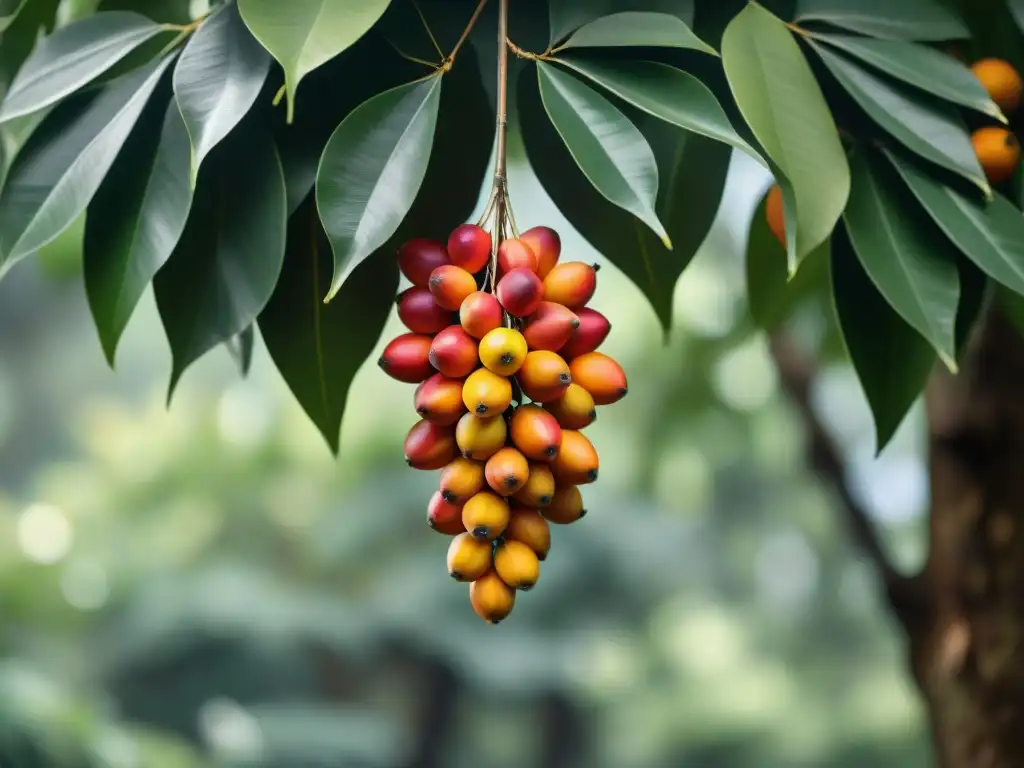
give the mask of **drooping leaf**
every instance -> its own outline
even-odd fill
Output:
[[[3,33],[12,23],[28,0],[0,0],[0,33]]]
[[[332,263],[330,247],[312,200],[307,199],[290,221],[284,267],[272,297],[259,317],[260,330],[271,357],[300,404],[337,455],[339,445],[339,430],[352,380],[376,344],[391,312],[398,283],[397,264],[391,253],[380,250],[361,262],[332,302],[325,304],[322,299],[331,281]]]
[[[688,25],[692,25],[694,18],[694,0],[548,0],[550,36],[551,47],[565,38],[573,31],[601,17],[628,11],[642,11],[672,14]]]
[[[292,119],[297,86],[306,75],[346,49],[366,33],[387,9],[391,0],[360,0],[356,2],[339,2],[335,0],[292,0],[288,3],[277,0],[238,0],[238,5],[243,19],[256,38],[284,68],[288,105],[287,109],[288,121]]]
[[[247,377],[251,368],[255,338],[254,324],[250,324],[240,333],[225,342],[225,346],[237,366],[242,377]]]
[[[60,106],[47,117],[15,158],[0,196],[0,273],[55,238],[83,212],[105,176],[173,57],[169,57],[120,78],[108,85],[92,100],[83,99]]]
[[[326,298],[332,298],[355,267],[393,235],[410,209],[425,175],[430,156],[440,101],[442,77],[432,77],[394,88],[377,95],[355,109],[338,127],[327,144],[317,174],[316,196],[318,209],[334,253],[335,271]]]
[[[789,270],[794,273],[800,261],[828,237],[845,206],[850,186],[849,169],[834,121],[813,73],[790,32],[781,21],[756,3],[751,3],[730,22],[723,36],[722,51],[724,69],[737,104],[753,133],[779,171],[775,176],[782,189],[785,208]]]
[[[162,31],[161,26],[141,15],[126,11],[118,11],[91,16],[59,29],[38,44],[19,71],[0,105],[0,123],[31,113],[53,104],[99,76],[142,44]]]
[[[171,348],[173,362],[168,400],[185,369],[209,350],[239,334],[254,321],[271,296],[281,270],[285,250],[286,204],[283,174],[272,138],[264,125],[257,121],[245,122],[213,150],[201,170],[188,220],[171,258],[157,274],[154,283],[157,305]]]
[[[969,133],[955,108],[942,102],[928,99],[915,90],[886,81],[847,59],[811,41],[812,45],[830,72],[857,103],[881,128],[914,153],[971,181],[987,195],[992,193],[973,148]]]
[[[839,27],[874,37],[905,40],[938,41],[966,38],[969,33],[962,20],[945,4],[938,0],[900,0],[896,2],[884,0],[798,0],[795,18],[796,22],[811,21],[824,21]]]
[[[863,149],[852,156],[853,185],[844,220],[853,248],[875,286],[896,312],[931,344],[948,367],[955,372],[955,326],[960,290],[955,252],[941,233],[900,188],[897,174],[881,156]]]
[[[644,11],[626,11],[598,18],[579,28],[558,49],[593,47],[663,47],[686,48],[717,55],[715,50],[699,39],[685,22],[676,16],[665,13],[655,13]]]
[[[16,15],[11,18],[0,42],[0,86],[9,85],[26,59],[31,53],[39,37],[53,29],[60,0],[34,0],[24,4]]]
[[[270,68],[270,58],[266,51],[252,36],[240,17],[236,5],[232,3],[223,7],[203,22],[186,45],[175,69],[173,79],[175,98],[188,130],[192,147],[192,175],[193,183],[203,160],[212,148],[227,135],[249,111],[259,94]]]
[[[671,241],[655,210],[659,181],[657,164],[652,151],[645,138],[631,121],[609,101],[576,79],[543,62],[537,62],[537,75],[540,94],[544,109],[579,168],[598,192],[615,205],[631,213],[654,231],[666,246],[671,249]]]
[[[643,111],[677,126],[723,142],[743,151],[764,165],[758,153],[738,135],[711,90],[693,75],[669,65],[648,61],[602,61],[575,55],[558,56],[556,61],[565,65]]]
[[[886,446],[922,390],[935,363],[936,356],[933,350],[890,306],[866,273],[851,246],[844,226],[838,226],[832,240],[831,274],[834,305],[845,346],[874,418],[877,454]]]

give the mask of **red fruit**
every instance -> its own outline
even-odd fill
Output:
[[[425,238],[414,238],[401,245],[398,250],[397,258],[400,270],[413,285],[427,287],[430,276],[434,269],[451,262],[441,242]]]
[[[519,240],[526,244],[534,253],[537,259],[537,274],[543,280],[550,272],[558,261],[561,249],[560,237],[555,230],[544,226],[538,226],[525,231],[519,236]]]
[[[459,310],[460,321],[463,328],[470,336],[480,339],[492,330],[501,326],[503,319],[503,314],[501,306],[496,298],[492,294],[481,291],[475,291],[463,300]]]
[[[530,349],[557,351],[570,339],[575,329],[581,324],[575,313],[562,305],[542,301],[533,314],[528,317],[524,325],[522,332]]]
[[[377,364],[391,377],[406,383],[419,383],[430,377],[434,372],[429,360],[431,337],[423,334],[407,333],[398,336],[387,344]]]
[[[476,281],[472,274],[465,269],[452,265],[443,265],[434,270],[430,276],[428,286],[437,304],[450,311],[458,311],[464,299],[477,290]]]
[[[582,308],[592,297],[596,288],[596,273],[599,268],[596,264],[592,266],[581,262],[566,262],[554,266],[544,279],[543,283],[544,291],[543,300],[555,302],[573,309]]]
[[[422,419],[410,429],[405,440],[404,447],[406,462],[415,469],[428,470],[440,469],[456,457],[457,449],[453,428],[437,425]]]
[[[515,316],[522,317],[533,313],[543,298],[544,285],[538,276],[531,270],[521,267],[509,271],[498,282],[496,288],[496,294],[499,301],[506,311]]]
[[[424,419],[441,426],[450,426],[455,424],[466,410],[462,395],[463,384],[461,380],[446,378],[442,373],[437,373],[418,385],[414,395],[414,406],[418,414]]]
[[[451,263],[473,273],[478,272],[484,268],[489,261],[492,243],[490,235],[480,227],[474,224],[464,224],[455,228],[449,237],[447,245],[448,253]]]
[[[537,258],[531,248],[520,240],[513,238],[502,241],[498,249],[497,259],[500,273],[505,273],[518,268],[526,268],[533,272],[537,272]]]
[[[462,521],[462,508],[445,500],[441,492],[437,491],[432,496],[427,508],[427,522],[431,528],[440,533],[453,536],[466,531]]]
[[[400,294],[398,298],[398,315],[400,319],[411,331],[421,334],[434,334],[448,326],[452,320],[452,313],[440,307],[435,301],[428,288],[420,286],[413,286]]]
[[[445,376],[449,378],[458,378],[465,377],[477,367],[478,361],[478,349],[476,341],[459,325],[450,325],[433,338],[429,352],[429,360],[432,365]]]
[[[564,358],[569,359],[594,351],[600,346],[609,334],[611,327],[607,318],[599,312],[590,308],[582,307],[575,311],[579,321],[579,325],[574,331],[560,352]]]
[[[597,405],[609,405],[621,399],[628,393],[627,378],[621,366],[612,358],[599,352],[591,352],[573,359],[570,368],[573,380],[589,392]]]

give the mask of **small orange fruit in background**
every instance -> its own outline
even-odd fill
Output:
[[[998,184],[1009,180],[1013,175],[1020,161],[1021,148],[1017,137],[1011,132],[1003,128],[992,126],[985,126],[972,133],[972,142],[975,152],[989,182],[993,184]]]
[[[771,187],[767,194],[765,205],[765,215],[769,228],[784,248],[786,247],[786,235],[783,202],[781,188],[776,184]]]
[[[976,76],[988,93],[990,97],[1005,114],[1013,113],[1020,104],[1024,83],[1015,69],[1006,61],[996,58],[985,58],[974,63],[971,67],[972,73]]]

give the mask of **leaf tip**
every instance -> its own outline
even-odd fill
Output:
[[[664,246],[669,250],[673,250],[673,246],[670,238],[667,233],[663,233],[660,237],[660,239]]]

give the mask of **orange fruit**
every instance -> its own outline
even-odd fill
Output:
[[[786,233],[782,194],[779,185],[775,184],[770,189],[767,194],[765,205],[765,215],[769,228],[784,248],[786,248]]]
[[[1020,161],[1021,150],[1018,138],[1011,132],[1001,127],[987,126],[975,131],[972,135],[972,142],[975,152],[989,182],[993,184],[999,184],[1008,180],[1012,177]]]
[[[991,98],[1004,113],[1008,114],[1016,110],[1020,104],[1024,83],[1014,67],[1004,60],[996,58],[986,58],[978,61],[971,66],[971,70],[981,83]]]

